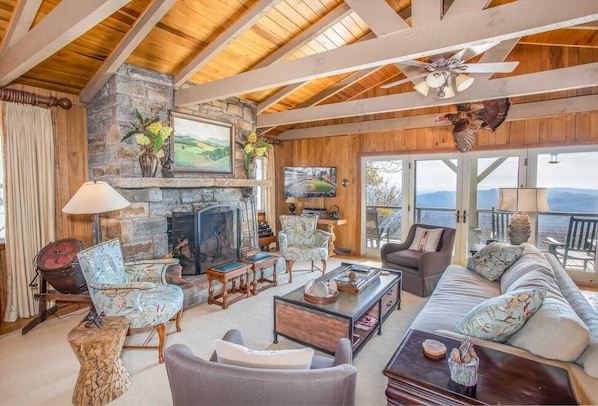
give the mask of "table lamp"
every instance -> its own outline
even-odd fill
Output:
[[[295,203],[298,203],[298,199],[294,197],[287,197],[287,198],[285,201],[286,204],[289,204],[289,209],[292,215],[295,215],[295,212],[296,208]]]
[[[531,224],[527,212],[546,212],[550,210],[547,201],[547,188],[499,188],[499,199],[496,209],[502,211],[511,211],[515,212],[510,221],[508,229],[509,240],[512,245],[518,245],[522,243],[527,242],[531,234]]]
[[[94,233],[95,243],[98,244],[100,240],[99,213],[122,209],[132,204],[107,183],[103,181],[95,181],[85,182],[62,209],[63,212],[69,214],[94,214]]]

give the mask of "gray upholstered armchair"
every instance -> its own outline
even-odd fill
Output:
[[[423,224],[414,224],[410,229],[404,243],[388,243],[382,246],[381,251],[382,267],[402,271],[402,289],[420,296],[430,296],[443,272],[451,262],[453,252],[455,233],[455,229]],[[427,230],[442,230],[438,241],[428,252],[429,244],[424,243],[420,249],[411,249],[416,235],[417,227]]]
[[[281,255],[286,261],[287,272],[289,272],[289,283],[292,283],[292,268],[295,261],[311,261],[311,270],[314,271],[314,261],[319,260],[322,262],[322,274],[325,273],[327,263],[329,240],[332,234],[316,228],[318,216],[313,215],[280,215],[281,229],[278,234],[278,239]]]
[[[188,406],[201,404],[212,405],[257,405],[261,406],[296,405],[355,405],[357,369],[352,365],[352,351],[350,342],[347,338],[339,340],[334,359],[317,355],[313,356],[310,369],[270,369],[252,368],[218,363],[215,352],[209,361],[198,357],[184,344],[175,344],[165,348],[165,362],[174,406]],[[241,333],[237,330],[229,330],[222,340],[243,345]]]

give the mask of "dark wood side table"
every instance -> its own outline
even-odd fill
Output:
[[[277,286],[277,263],[280,257],[280,256],[273,254],[261,252],[253,256],[241,259],[240,261],[251,265],[253,274],[252,291],[252,295],[257,295],[258,292],[271,287]],[[268,266],[273,266],[273,271],[271,279],[266,279],[264,275],[264,271]],[[267,283],[261,286],[258,291],[258,283]]]
[[[426,339],[435,339],[446,345],[448,357],[452,348],[459,347],[460,341],[417,330],[410,330],[384,370],[384,375],[388,376],[388,385],[386,391],[388,405],[416,404],[462,405],[469,404],[577,404],[571,387],[568,373],[565,369],[523,358],[507,353],[479,346],[475,347],[479,360],[478,383],[472,387],[465,387],[451,381],[447,360],[431,360],[424,356],[421,343]]]
[[[252,267],[250,264],[238,262],[232,262],[210,268],[206,270],[206,274],[208,281],[208,304],[219,304],[223,309],[227,309],[229,304],[232,304],[244,298],[250,297],[249,273]],[[222,285],[222,293],[214,296],[213,280],[219,280]],[[241,294],[230,300],[228,298],[229,293],[239,293]],[[231,290],[228,289],[228,281],[231,281]],[[239,288],[236,287],[237,277],[239,280]]]

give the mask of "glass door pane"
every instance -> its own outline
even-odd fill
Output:
[[[456,227],[457,190],[457,159],[431,159],[429,160],[417,159],[414,162],[414,174],[415,178],[414,187],[414,209],[412,215],[413,223],[422,223],[454,228]]]
[[[362,215],[362,255],[379,257],[380,246],[390,241],[399,242],[401,237],[403,186],[403,159],[399,158],[392,159],[378,158],[366,158],[363,165],[364,189],[365,194]]]
[[[553,253],[564,266],[573,279],[581,282],[594,283],[598,282],[596,262],[596,236],[592,226],[598,220],[598,181],[595,175],[598,159],[598,151],[587,151],[583,151],[538,153],[537,158],[537,186],[549,188],[547,196],[550,212],[538,214],[538,247]],[[583,226],[576,219],[589,220]],[[579,227],[587,227],[580,236]]]

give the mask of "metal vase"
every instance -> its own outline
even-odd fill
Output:
[[[158,158],[155,154],[151,153],[142,153],[139,157],[139,162],[143,178],[144,177],[155,177],[156,172],[158,163]]]

